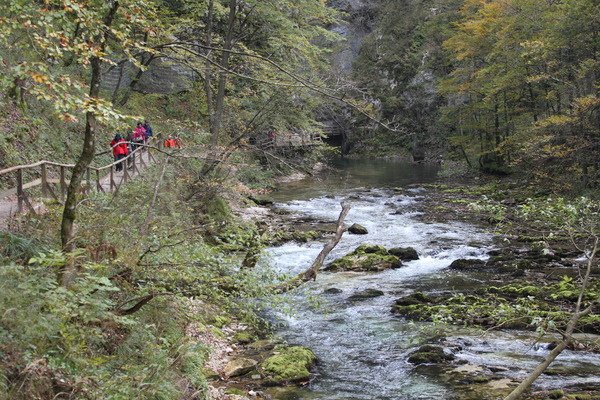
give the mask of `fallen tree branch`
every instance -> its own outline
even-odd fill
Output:
[[[563,339],[546,357],[509,395],[504,398],[504,400],[515,400],[519,399],[548,367],[561,353],[565,349],[566,349],[573,339],[573,334],[580,318],[592,312],[599,299],[592,302],[588,307],[583,310],[581,308],[583,301],[590,279],[591,272],[595,259],[597,253],[599,249],[600,238],[596,237],[593,249],[588,257],[586,272],[581,287],[574,312],[571,317],[563,334]]]
[[[114,313],[120,316],[130,315],[138,311],[145,305],[153,299],[160,296],[166,296],[175,295],[172,293],[165,292],[163,293],[152,293],[141,297],[128,300],[122,303],[115,309]],[[124,306],[135,301],[136,302],[133,306],[126,309],[122,309],[123,305]]]
[[[298,287],[304,283],[312,280],[316,280],[317,275],[324,262],[325,259],[328,255],[337,245],[340,241],[345,230],[344,225],[344,221],[352,206],[341,202],[342,209],[337,220],[337,227],[335,235],[323,248],[310,267],[305,271],[299,274],[294,278],[276,287],[276,293],[284,293]]]

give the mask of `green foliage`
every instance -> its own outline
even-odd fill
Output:
[[[37,253],[43,250],[43,247],[36,240],[13,234],[9,232],[0,232],[0,262],[9,262],[9,260],[20,262],[26,262]]]
[[[200,371],[204,352],[182,335],[181,326],[185,319],[182,315],[171,313],[167,303],[159,304],[132,317],[124,317],[114,313],[121,290],[107,277],[107,266],[98,264],[85,264],[76,281],[68,289],[57,285],[56,269],[70,259],[58,253],[51,253],[32,259],[29,266],[8,265],[0,268],[0,336],[1,370],[6,383],[2,394],[14,399],[53,396],[53,381],[59,380],[62,389],[90,398],[129,398],[137,396],[168,399],[178,395],[181,389],[175,384],[175,376],[186,376],[201,388],[202,384]]]

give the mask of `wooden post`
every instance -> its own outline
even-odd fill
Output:
[[[16,172],[17,197],[18,199],[18,212],[21,213],[23,212],[23,206],[24,198],[23,185],[22,170],[18,169]]]
[[[110,167],[110,182],[109,191],[112,192],[115,190],[116,186],[114,179],[114,168],[112,167]],[[124,168],[126,171],[127,167],[126,162],[124,162]]]
[[[60,170],[60,195],[61,201],[63,201],[64,203],[67,188],[66,184],[65,173],[65,167],[61,165]]]
[[[129,169],[125,168],[123,170],[123,177],[121,181],[121,183],[125,183],[127,182],[129,178],[128,170]],[[135,161],[134,162],[134,168],[132,169],[135,169]],[[133,159],[134,161],[136,159],[134,157]]]
[[[100,179],[100,171],[97,169],[95,170],[96,174],[96,190],[98,193],[101,192],[105,192],[104,189],[101,184]]]
[[[45,163],[41,164],[41,184],[42,188],[41,189],[42,193],[42,197],[46,198],[47,196],[48,198],[48,189],[47,172],[47,168]]]
[[[140,156],[140,167],[146,168],[147,166],[144,160],[144,150],[142,150]]]
[[[88,196],[90,194],[91,190],[91,177],[90,168],[87,168],[86,173],[86,187],[85,192]]]
[[[141,158],[140,153],[138,150],[139,148],[134,151],[134,153],[132,167],[132,174],[135,175],[137,171],[138,173],[138,168],[136,162],[136,161],[140,156]]]

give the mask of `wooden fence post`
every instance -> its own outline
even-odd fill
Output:
[[[110,170],[110,182],[109,191],[112,192],[113,192],[116,187],[116,185],[114,179],[114,169],[111,165]],[[125,161],[124,164],[124,169],[127,169],[127,165]]]
[[[87,168],[86,173],[86,186],[85,191],[86,195],[89,195],[91,191],[91,177],[90,168]]]
[[[101,184],[100,179],[100,170],[97,169],[95,170],[96,174],[96,190],[98,193],[103,192],[105,192],[104,189]]]
[[[60,183],[61,201],[63,201],[64,202],[67,190],[65,172],[65,167],[61,165],[60,170]]]
[[[18,203],[18,212],[21,213],[23,212],[23,203],[24,199],[23,184],[22,171],[21,169],[17,169],[16,174],[17,195]]]
[[[41,187],[42,197],[44,197],[44,198],[48,197],[48,189],[47,172],[47,168],[45,163],[41,164],[41,183],[42,189]]]

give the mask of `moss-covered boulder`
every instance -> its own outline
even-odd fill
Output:
[[[269,381],[276,384],[288,382],[299,382],[308,380],[310,376],[310,368],[313,366],[317,359],[314,353],[309,349],[299,346],[293,346],[276,349],[275,353],[263,361],[260,366],[263,372]]]
[[[447,362],[452,360],[456,357],[452,354],[446,353],[442,347],[430,345],[424,345],[414,352],[409,356],[408,361],[413,364],[437,364]]]
[[[485,261],[476,259],[457,259],[450,264],[449,268],[453,270],[465,271],[466,270],[474,270],[479,269],[485,266]]]
[[[376,289],[369,288],[355,293],[351,295],[348,299],[350,301],[361,301],[366,300],[372,298],[379,297],[384,295],[384,292],[380,290]]]
[[[349,254],[336,260],[327,266],[326,270],[335,272],[340,271],[371,272],[378,272],[392,268],[398,268],[402,266],[401,260],[397,257],[389,254],[386,248],[378,245],[362,244]]]
[[[223,374],[228,378],[239,376],[243,375],[253,370],[257,366],[258,362],[255,360],[247,358],[239,358],[231,360],[227,363],[223,369]]]
[[[423,304],[428,304],[433,300],[428,296],[420,292],[416,292],[409,295],[403,297],[396,300],[394,304],[396,306],[407,306]]]
[[[368,230],[363,226],[355,223],[348,228],[348,232],[352,234],[363,235],[368,234]]]
[[[254,341],[257,338],[251,332],[245,331],[239,331],[234,335],[233,339],[237,342],[241,344],[248,344]]]
[[[395,247],[397,248],[392,248],[388,250],[388,253],[395,256],[399,258],[403,261],[407,261],[418,260],[419,258],[417,251],[414,248],[410,247],[404,247],[406,248],[399,247]]]

